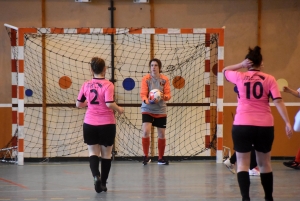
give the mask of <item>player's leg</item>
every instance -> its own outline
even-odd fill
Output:
[[[283,164],[287,167],[295,169],[300,169],[300,148],[299,148],[295,158],[294,160],[286,162],[283,162]]]
[[[166,144],[165,132],[166,130],[166,117],[162,117],[164,118],[155,118],[153,123],[154,124],[152,125],[157,127],[158,139],[158,164],[163,165],[168,165],[169,163],[167,159],[163,157],[165,156],[164,155]]]
[[[256,139],[254,145],[256,152],[256,157],[257,162],[260,172],[261,183],[263,187],[265,194],[265,200],[268,201],[273,201],[273,176],[271,162],[271,150],[274,139],[274,127],[259,127],[258,132],[256,132]]]
[[[100,177],[99,166],[99,161],[100,149],[100,145],[98,144],[94,144],[96,145],[88,145],[89,159],[90,167],[93,177],[98,176]]]
[[[260,171],[261,183],[264,189],[265,195],[265,200],[268,201],[273,201],[273,195],[272,197],[273,191],[273,176],[271,164],[271,156],[270,152],[266,153],[260,152],[256,152],[257,154],[257,160],[258,166]]]
[[[236,158],[236,152],[234,152],[230,158],[228,158],[223,162],[226,167],[234,174],[236,173],[235,168],[235,164],[237,159]]]
[[[256,167],[257,167],[256,153],[254,147],[252,147],[251,154],[250,165],[250,169],[252,169]]]
[[[299,147],[297,154],[295,158],[295,162],[299,163],[298,164],[298,165],[293,167],[293,168],[298,169],[300,169],[300,149]]]
[[[240,190],[242,197],[242,201],[246,201],[250,200],[249,192],[250,188],[250,179],[248,169],[249,171],[250,163],[250,155],[251,155],[253,132],[256,132],[255,131],[253,126],[241,126],[233,125],[232,130],[232,137],[234,145],[234,148],[236,152],[237,162],[236,161],[237,169],[237,179],[239,184]]]
[[[236,153],[235,151],[230,158],[230,160],[231,164],[235,164],[237,160]]]
[[[151,115],[143,114],[142,117],[143,124],[142,125],[142,146],[144,154],[143,165],[147,165],[151,160],[149,156],[150,140],[151,129],[153,120],[153,117],[149,116]]]
[[[240,189],[241,194],[243,199],[243,201],[247,201],[250,200],[249,192],[250,188],[250,183],[249,172],[248,172],[250,164],[250,158],[251,152],[239,153],[241,152],[236,151],[237,159],[237,177]]]
[[[114,124],[110,124],[108,125],[103,125],[101,128],[101,137],[99,142],[101,149],[101,190],[106,192],[108,190],[107,189],[106,185],[109,174],[111,167],[111,160],[113,145],[115,140],[116,132],[116,125]]]
[[[83,134],[84,142],[87,144],[88,148],[89,156],[89,160],[90,170],[91,170],[94,181],[94,183],[95,191],[99,193],[100,191],[100,179],[99,162],[100,150],[100,146],[98,143],[97,126],[87,125],[89,124],[84,124],[83,127]]]
[[[100,149],[100,145],[98,144],[94,145],[88,145],[89,158],[90,168],[94,179],[94,183],[95,191],[98,193],[102,192],[101,191],[100,181],[101,179],[100,174],[101,176],[99,169],[99,161]]]
[[[256,153],[254,147],[252,147],[251,154],[250,166],[249,173],[250,176],[259,176],[260,174],[259,167],[258,169],[256,158]]]
[[[107,182],[108,177],[110,172],[111,166],[111,157],[113,146],[109,146],[105,147],[104,145],[101,145],[101,186],[102,190],[106,192],[107,190],[106,184]]]

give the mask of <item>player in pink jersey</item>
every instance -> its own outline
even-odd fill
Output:
[[[282,163],[287,167],[295,169],[300,169],[300,148],[299,148],[296,155],[295,159],[291,161],[285,162]],[[296,90],[289,87],[288,86],[284,86],[283,89],[284,92],[289,93],[293,95],[298,98],[300,98],[300,88],[299,88]],[[295,117],[295,122],[293,127],[295,132],[300,132],[300,110],[299,110]]]
[[[292,135],[292,129],[285,105],[283,101],[275,79],[274,77],[261,71],[263,64],[261,52],[261,48],[257,46],[253,49],[249,48],[249,52],[246,56],[245,60],[237,64],[228,66],[223,69],[223,72],[226,79],[237,86],[238,96],[238,104],[232,130],[232,136],[237,158],[237,177],[243,201],[249,201],[250,180],[248,171],[250,164],[250,154],[253,145],[256,152],[257,162],[260,172],[261,183],[264,189],[266,201],[273,201],[273,176],[271,164],[271,155],[270,153],[274,138],[274,122],[269,103],[269,99],[271,98],[281,116],[285,122],[286,126],[285,125],[286,134],[289,139]],[[243,68],[247,68],[246,72],[236,71]]]
[[[114,85],[109,81],[105,79],[105,75],[107,68],[103,59],[94,56],[91,61],[91,71],[93,75],[93,79],[84,83],[81,88],[77,98],[76,106],[80,108],[88,107],[84,118],[83,131],[84,142],[88,145],[90,167],[94,180],[95,191],[99,193],[103,191],[107,191],[106,183],[111,167],[111,155],[116,133],[116,124],[114,115],[114,111],[116,111],[120,114],[124,113],[124,109],[116,104],[114,100]],[[101,154],[101,175],[100,177],[99,164],[99,157]]]
[[[165,132],[167,120],[167,108],[166,101],[170,100],[171,96],[170,85],[169,79],[165,75],[161,74],[162,63],[159,59],[154,58],[150,60],[149,65],[151,73],[146,75],[142,78],[140,96],[142,100],[142,104],[141,108],[143,125],[142,126],[143,132],[142,141],[142,145],[144,154],[143,165],[147,165],[151,160],[148,155],[150,144],[150,140],[151,126],[157,127],[158,139],[158,164],[163,165],[169,165],[168,159],[164,158],[165,145],[166,146]],[[161,91],[161,100],[150,103],[152,102],[148,100],[149,92],[153,89],[157,89]]]

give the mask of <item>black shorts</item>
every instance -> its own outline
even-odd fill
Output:
[[[160,128],[166,128],[167,119],[166,117],[156,118],[155,118],[150,115],[146,114],[142,114],[142,121],[143,123],[148,122],[152,123],[153,126]]]
[[[83,126],[83,133],[84,143],[86,143],[88,145],[96,145],[94,144],[104,145],[105,147],[110,146],[112,146],[114,143],[115,138],[116,134],[116,126],[115,124],[101,125],[95,126],[84,123]]]
[[[234,150],[238,152],[243,153],[250,152],[252,148],[252,144],[253,145],[255,150],[261,152],[266,153],[271,151],[272,146],[274,139],[274,128],[273,126],[267,127],[255,126],[237,125],[233,125],[232,130],[232,137],[234,145]]]

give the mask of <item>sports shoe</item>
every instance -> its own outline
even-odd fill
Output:
[[[143,163],[143,165],[146,165],[151,162],[151,158],[144,156]]]
[[[158,161],[159,166],[160,165],[169,165],[169,161],[164,158],[160,159]]]
[[[101,187],[102,191],[107,192],[107,189],[106,184],[101,184]]]
[[[236,172],[234,168],[234,164],[232,164],[230,163],[230,159],[229,158],[227,159],[222,163],[230,170],[231,173],[235,174]]]
[[[300,164],[298,162],[294,161],[290,161],[288,162],[283,162],[283,164],[287,167],[295,169],[300,169]]]
[[[102,192],[101,181],[101,180],[100,176],[95,176],[94,179],[94,183],[95,191],[98,193]]]
[[[249,175],[252,176],[259,176],[260,174],[260,170],[259,172],[258,168],[253,168],[251,171],[249,168]]]

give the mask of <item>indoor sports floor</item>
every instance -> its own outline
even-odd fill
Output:
[[[123,201],[156,201],[160,200],[169,201],[222,201],[226,200],[231,201],[240,201],[241,198],[237,181],[236,174],[232,174],[223,164],[216,164],[215,161],[207,160],[196,161],[170,162],[169,166],[156,165],[155,161],[144,167],[141,162],[123,161],[113,161],[111,170],[107,185],[108,191],[97,194],[94,190],[93,181],[88,162],[32,163],[27,163],[23,166],[10,164],[0,163],[0,201],[4,200],[9,201],[41,200],[50,201],[56,200],[69,201],[92,201],[96,200]],[[277,201],[300,201],[300,170],[296,170],[288,168],[282,165],[282,161],[272,161],[274,173],[274,199]],[[252,175],[250,191],[251,201],[262,201],[264,196],[262,187],[260,183],[260,178]]]

